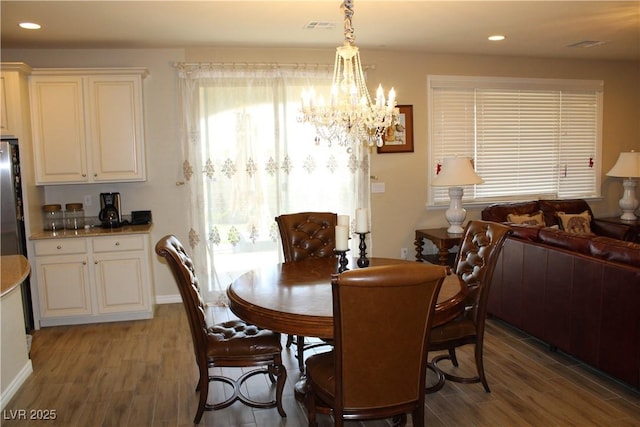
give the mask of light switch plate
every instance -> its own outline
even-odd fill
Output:
[[[385,191],[385,183],[383,182],[375,182],[371,184],[371,192],[374,193],[384,193]]]

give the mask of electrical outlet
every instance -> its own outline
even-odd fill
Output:
[[[88,206],[92,206],[92,199],[91,195],[85,195],[84,198],[84,205],[88,207]]]
[[[408,257],[408,249],[406,248],[401,248],[400,253],[400,258],[406,260]]]

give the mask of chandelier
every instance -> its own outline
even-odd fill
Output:
[[[316,131],[316,144],[323,140],[345,146],[350,146],[357,141],[370,146],[376,145],[380,147],[384,144],[383,137],[388,127],[395,123],[398,113],[395,98],[395,90],[391,89],[386,100],[381,85],[377,89],[375,103],[373,103],[366,86],[358,48],[355,44],[354,29],[352,25],[353,0],[345,0],[341,6],[344,12],[344,44],[336,49],[336,53],[331,91],[328,104],[321,95],[317,98],[313,87],[304,90],[302,94],[302,111],[301,122],[313,124]]]

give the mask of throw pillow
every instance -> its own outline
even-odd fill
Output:
[[[567,232],[575,234],[592,234],[590,227],[590,222],[591,218],[588,211],[585,211],[579,214],[567,214],[564,212],[557,212],[556,215],[560,220],[561,229]]]
[[[507,221],[512,223],[521,224],[532,225],[545,226],[544,216],[542,211],[538,211],[537,213],[528,215],[528,214],[521,215],[511,214],[507,214]]]

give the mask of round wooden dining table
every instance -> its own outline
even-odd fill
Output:
[[[277,264],[252,270],[240,276],[229,285],[227,292],[231,311],[240,318],[261,327],[288,334],[331,339],[333,335],[333,316],[331,278],[337,271],[337,258],[328,258],[311,258],[294,262]],[[467,294],[467,287],[454,273],[447,276],[439,293],[433,325],[440,325],[456,317],[463,309],[463,302]],[[370,258],[370,266],[375,266],[417,262],[407,260],[383,258]],[[389,307],[376,307],[383,317]],[[349,266],[355,266],[355,262],[351,261]]]

